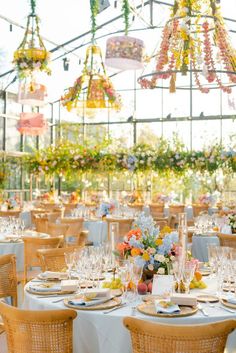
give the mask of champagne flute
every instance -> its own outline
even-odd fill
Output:
[[[75,258],[75,256],[74,252],[67,252],[69,253],[64,253],[65,261],[66,264],[68,269],[68,278],[71,279],[71,271],[74,264]]]
[[[136,301],[138,297],[138,285],[140,280],[141,280],[143,272],[143,265],[139,265],[135,263],[133,263],[132,266],[132,281],[134,282],[135,286],[135,294],[134,301]]]
[[[128,260],[124,260],[121,264],[120,262],[119,274],[121,281],[124,286],[124,299],[127,299],[128,297],[128,291],[127,293],[128,288],[128,284],[130,283],[132,276],[132,265]]]
[[[187,261],[185,264],[184,268],[183,266],[182,278],[186,294],[187,293],[189,293],[190,287],[190,283],[192,280],[194,276],[194,273],[196,268],[196,264],[190,261]]]

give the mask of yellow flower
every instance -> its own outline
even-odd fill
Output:
[[[157,238],[155,242],[156,245],[159,246],[163,244],[163,240],[161,238]]]
[[[166,227],[162,227],[164,228],[160,231],[159,236],[162,238],[164,238],[165,235],[171,233],[172,231],[170,227],[168,226],[164,226]]]
[[[136,256],[140,255],[140,249],[138,248],[133,248],[131,251],[131,255],[132,257],[136,257]]]
[[[144,261],[148,261],[150,258],[149,254],[146,252],[144,252],[142,257]]]

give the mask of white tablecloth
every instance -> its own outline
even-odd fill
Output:
[[[194,235],[192,238],[192,256],[202,262],[208,262],[208,244],[211,244],[220,245],[219,238],[216,236],[211,235],[207,236],[199,235]]]
[[[93,243],[95,246],[107,241],[108,234],[107,223],[108,222],[100,221],[85,221],[84,224],[84,228],[89,231],[88,240],[93,242]]]
[[[131,353],[131,342],[129,333],[124,327],[122,323],[124,316],[132,316],[132,310],[131,306],[127,306],[111,313],[104,315],[102,311],[96,311],[92,312],[84,311],[77,311],[78,315],[74,322],[74,333],[73,335],[74,353]],[[145,316],[137,311],[136,316],[141,319],[172,324],[184,324],[193,325],[201,323],[206,323],[218,321],[231,318],[236,319],[236,312],[233,314],[216,307],[216,308],[209,307],[207,304],[202,304],[209,314],[206,318],[200,311],[192,316],[180,318],[160,318]],[[25,309],[36,310],[40,310],[65,309],[63,302],[53,303],[57,298],[45,298],[41,299],[25,291],[25,297],[23,306]],[[231,334],[227,344],[227,350],[225,353],[236,353],[236,331]],[[207,290],[201,290],[200,293],[212,293],[215,291],[211,282]]]

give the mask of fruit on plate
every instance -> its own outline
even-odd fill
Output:
[[[110,281],[103,282],[102,287],[105,288],[116,289],[120,289],[124,286],[123,285],[120,278],[115,278],[117,279],[114,279]]]

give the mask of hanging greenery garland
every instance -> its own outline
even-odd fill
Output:
[[[67,141],[61,141],[58,145],[49,147],[43,150],[38,151],[27,159],[25,162],[31,173],[35,174],[44,173],[50,176],[54,174],[70,176],[80,172],[90,171],[95,172],[113,172],[124,171],[137,172],[156,171],[161,174],[165,175],[171,172],[175,174],[180,175],[190,170],[202,173],[207,172],[211,174],[220,169],[227,173],[236,173],[236,151],[232,149],[226,152],[221,145],[213,145],[200,151],[189,151],[184,147],[161,138],[157,146],[143,145],[137,145],[130,149],[118,150],[112,153],[104,145],[92,147],[85,146]]]
[[[130,8],[129,1],[127,0],[123,0],[122,9],[124,19],[125,27],[125,35],[128,35],[129,23]]]
[[[97,31],[96,17],[99,11],[99,0],[90,0],[91,19],[91,27],[92,39],[92,43],[94,43],[95,39],[96,29]]]

